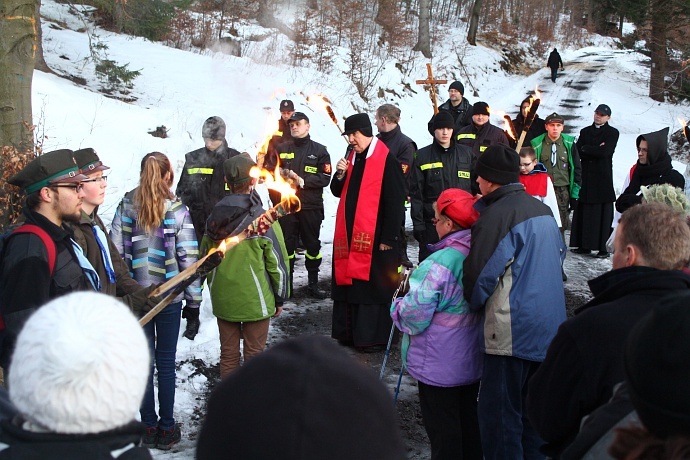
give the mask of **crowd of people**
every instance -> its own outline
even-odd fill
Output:
[[[596,106],[592,122],[575,137],[564,133],[565,117],[555,112],[542,119],[530,115],[530,100],[522,101],[514,125],[525,142],[518,152],[514,138],[490,123],[490,104],[465,100],[461,81],[449,84],[449,98],[427,124],[432,143],[421,147],[401,132],[399,107],[385,103],[375,113],[375,128],[366,112],[350,115],[343,125],[349,148],[333,169],[327,147],[311,139],[309,117],[288,100],[280,101],[279,132],[257,160],[228,146],[225,122],[215,115],[202,124],[204,147],[188,153],[174,194],[175,171],[166,155],[155,151],[142,157],[139,184],[122,198],[108,231],[97,212],[106,195],[108,168],[92,148],[43,153],[8,181],[26,192],[23,224],[4,236],[0,262],[1,364],[10,394],[0,394],[0,459],[40,452],[36,458],[151,458],[145,447],[168,450],[182,439],[175,415],[175,358],[182,318],[186,318],[183,337],[193,341],[199,332],[202,285],[207,286],[219,333],[221,383],[213,394],[198,445],[198,458],[222,458],[229,450],[244,458],[404,458],[403,445],[383,386],[328,339],[305,338],[283,344],[264,354],[270,323],[296,291],[294,272],[301,253],[308,278],[304,296],[333,299],[332,339],[359,352],[381,351],[400,339],[404,366],[417,382],[423,422],[431,443],[431,459],[579,458],[608,451],[612,458],[667,458],[628,455],[633,444],[644,453],[690,448],[690,425],[684,411],[687,367],[679,353],[690,348],[686,333],[690,317],[679,307],[690,291],[690,231],[683,176],[673,169],[667,147],[669,128],[637,137],[638,159],[619,198],[614,195],[612,165],[620,133],[608,123],[613,113],[606,103]],[[566,319],[563,263],[569,248],[578,255],[612,259],[613,270],[589,282],[594,298]],[[267,209],[256,189],[255,166],[289,179],[302,206],[258,233],[245,232]],[[196,278],[178,291],[157,295],[160,285],[193,266],[206,254],[240,234],[242,238],[205,278]],[[319,286],[324,193],[326,187],[338,200],[334,229],[330,294]],[[418,266],[396,299],[403,267],[412,265],[407,254],[406,203],[410,204],[413,237],[419,242]],[[665,378],[660,396],[644,365],[656,366]],[[157,306],[165,306],[141,327],[136,321]],[[268,420],[278,428],[266,437],[262,427]],[[661,345],[653,340],[661,329],[667,339]],[[98,315],[86,304],[104,306]],[[345,436],[361,441],[341,445]],[[288,402],[276,389],[289,390]]]

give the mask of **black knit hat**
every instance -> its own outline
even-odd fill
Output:
[[[295,111],[295,108],[292,100],[282,100],[280,103],[279,110],[282,112],[290,112]]]
[[[78,150],[73,153],[73,156],[78,166],[81,170],[82,174],[90,174],[99,171],[110,169],[109,167],[104,165],[92,147]]]
[[[257,165],[246,152],[224,161],[223,166],[225,176],[227,184],[236,184],[245,182],[251,179],[249,173],[251,168]]]
[[[226,125],[223,119],[217,116],[212,116],[207,119],[204,123],[202,127],[202,136],[204,139],[221,140],[225,139],[226,131]]]
[[[438,129],[447,128],[454,129],[454,121],[453,117],[448,111],[443,110],[434,116],[432,124],[432,132]]]
[[[373,137],[371,121],[366,113],[359,113],[350,116],[345,120],[344,129],[343,135],[348,135],[353,133],[359,131],[367,137]]]
[[[502,185],[519,182],[519,165],[520,163],[519,156],[516,151],[507,146],[499,144],[488,147],[478,159],[475,168],[476,174],[487,181]]]
[[[464,95],[464,85],[459,81],[455,81],[451,83],[449,87],[449,90],[454,89],[458,91],[462,95]]]
[[[626,376],[626,380],[633,403],[644,426],[657,436],[664,437],[675,434],[690,436],[690,292],[666,297],[650,306],[651,311],[633,328],[628,337],[624,355]]]
[[[564,124],[564,118],[555,112],[546,117],[545,122],[545,124],[556,123]]]
[[[11,184],[23,188],[28,195],[50,185],[57,183],[77,183],[89,178],[81,173],[73,155],[73,151],[68,149],[62,149],[45,153],[39,156],[28,164],[20,171],[7,181]]]
[[[279,343],[251,360],[220,383],[210,397],[207,415],[199,435],[197,453],[198,460],[226,459],[231,451],[233,457],[249,460],[258,460],[278,458],[285,460],[346,460],[356,459],[401,460],[407,457],[400,435],[392,397],[371,369],[366,368],[349,356],[331,340],[321,336],[306,336]]]
[[[490,110],[489,105],[485,102],[479,101],[479,102],[474,103],[472,111],[472,115],[490,115]]]

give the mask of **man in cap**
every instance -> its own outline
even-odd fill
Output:
[[[215,204],[225,195],[225,184],[223,176],[223,161],[239,154],[238,151],[229,147],[226,138],[226,125],[222,118],[213,115],[205,121],[202,127],[202,136],[204,140],[205,146],[186,154],[184,166],[175,192],[178,198],[188,207],[196,233],[199,245],[205,230],[206,221]]]
[[[616,385],[625,378],[623,353],[625,342],[634,326],[648,313],[663,305],[663,297],[668,294],[690,292],[690,276],[682,270],[690,259],[690,229],[683,214],[662,203],[649,203],[636,206],[623,213],[617,229],[611,271],[588,282],[594,298],[576,311],[574,316],[562,324],[549,347],[544,361],[530,382],[527,404],[528,418],[547,445],[541,450],[555,459],[569,445],[578,433],[583,418],[610,399]]]
[[[472,123],[456,132],[456,137],[457,143],[469,146],[472,150],[475,156],[478,157],[490,146],[499,144],[509,146],[509,141],[504,131],[490,123],[490,108],[488,104],[480,101],[475,103],[472,109]]]
[[[401,112],[399,108],[391,104],[384,104],[377,109],[376,114],[376,125],[379,132],[376,136],[384,142],[389,149],[390,154],[394,156],[399,162],[405,179],[405,198],[409,201],[411,185],[413,179],[411,174],[414,160],[414,155],[417,147],[414,141],[410,138],[402,133],[399,123]],[[400,253],[401,261],[412,266],[407,255],[407,241],[404,218],[401,224]]]
[[[452,188],[458,188],[472,193],[474,187],[471,178],[476,160],[470,147],[456,143],[453,137],[453,130],[454,122],[451,115],[444,111],[438,113],[432,121],[434,137],[433,143],[417,151],[412,171],[413,179],[411,183],[411,215],[413,223],[413,235],[419,243],[419,262],[423,261],[430,253],[426,245],[438,242],[438,236],[434,222],[435,214],[433,205],[443,191]]]
[[[104,173],[110,168],[103,164],[94,149],[86,148],[74,151],[73,156],[82,173],[88,177],[82,181],[84,195],[82,205],[81,216],[78,222],[67,222],[66,224],[74,234],[74,240],[79,244],[87,258],[98,274],[102,285],[101,292],[108,295],[116,296],[129,305],[137,316],[142,316],[156,304],[155,300],[148,300],[148,294],[156,287],[142,288],[131,276],[129,270],[109,236],[108,231],[98,214],[98,207],[104,202],[107,185],[107,177]]]
[[[282,100],[279,105],[280,117],[278,121],[278,129],[269,142],[267,149],[267,155],[264,161],[264,167],[272,172],[274,170],[276,163],[276,155],[278,146],[283,143],[290,141],[292,137],[288,123],[291,116],[295,113],[295,109],[293,101],[289,100]]]
[[[453,116],[454,124],[454,131],[459,131],[460,129],[470,125],[472,121],[472,105],[464,96],[464,85],[459,81],[453,81],[449,87],[449,99],[439,106],[439,111],[447,111]]]
[[[98,276],[78,245],[72,239],[72,233],[64,224],[68,222],[78,222],[81,216],[84,193],[82,182],[88,177],[81,174],[70,150],[64,149],[46,153],[39,156],[18,173],[9,179],[9,183],[24,189],[26,194],[23,212],[26,222],[6,239],[0,264],[0,306],[5,326],[5,335],[0,364],[7,369],[17,335],[30,315],[37,309],[52,299],[76,291],[101,289]],[[29,229],[34,230],[23,233],[18,233]]]
[[[519,155],[507,146],[497,145],[488,148],[476,163],[475,170],[482,197],[475,206],[481,215],[472,228],[471,251],[465,260],[463,278],[464,294],[472,310],[484,313],[483,339],[480,347],[484,353],[483,370],[478,405],[478,416],[485,459],[526,458],[540,458],[539,449],[542,442],[527,419],[524,406],[529,380],[545,357],[547,348],[559,326],[566,318],[564,291],[560,270],[566,249],[560,237],[557,225],[549,207],[527,194],[519,180]]]
[[[336,174],[331,182],[331,190],[334,196],[340,198],[337,210],[333,246],[333,264],[332,297],[334,301],[333,313],[332,336],[343,344],[355,347],[363,351],[374,351],[382,349],[386,345],[392,324],[389,309],[392,295],[398,283],[399,254],[393,249],[398,247],[400,235],[399,227],[404,215],[404,178],[398,161],[391,155],[386,145],[373,135],[371,123],[367,114],[361,113],[346,118],[344,134],[348,136],[349,147],[345,158],[338,161]]]
[[[581,188],[579,192],[579,199],[573,213],[573,219],[570,237],[570,246],[576,248],[570,251],[580,254],[589,254],[591,250],[598,250],[594,257],[603,258],[610,257],[605,245],[611,232],[616,195],[613,187],[612,158],[616,148],[619,136],[619,131],[608,124],[611,114],[610,107],[601,103],[595,110],[593,124],[581,130],[576,145],[581,160],[582,176]]]
[[[545,167],[553,182],[560,214],[561,224],[561,235],[565,243],[565,232],[569,227],[569,211],[577,206],[581,184],[581,163],[574,137],[563,133],[564,125],[564,118],[555,112],[546,117],[545,121],[546,133],[534,138],[531,143],[537,158]]]
[[[308,291],[311,296],[320,299],[326,298],[327,294],[317,287],[321,258],[320,226],[324,218],[323,188],[329,185],[331,177],[331,160],[325,146],[312,140],[309,134],[310,126],[309,119],[303,112],[294,112],[288,121],[292,139],[278,147],[278,157],[280,161],[281,174],[292,176],[297,175],[300,179],[296,193],[301,202],[300,212],[283,216],[280,220],[285,237],[285,242],[290,264],[290,293],[292,288],[296,251],[300,238],[305,248],[305,267],[308,273]]]

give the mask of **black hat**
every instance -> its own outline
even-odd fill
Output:
[[[280,103],[279,110],[282,112],[290,112],[295,111],[294,103],[290,100],[282,100]]]
[[[650,305],[651,311],[637,323],[628,336],[624,356],[626,380],[632,401],[644,426],[652,433],[661,437],[677,434],[690,436],[690,355],[690,294],[682,293],[663,298]]]
[[[251,168],[257,165],[246,152],[224,161],[223,166],[225,176],[227,184],[236,184],[245,182],[251,179],[249,173]]]
[[[360,113],[349,116],[345,121],[343,135],[348,135],[353,133],[359,131],[367,137],[372,137],[372,126],[369,117],[366,113]]]
[[[520,169],[519,168],[520,161],[517,152],[509,147],[499,144],[488,147],[478,159],[475,167],[475,171],[477,175],[490,182],[502,185],[519,182]]]
[[[453,116],[448,112],[442,109],[438,114],[434,116],[432,124],[432,131],[439,129],[445,128],[449,128],[454,129],[454,125],[455,127]]]
[[[451,83],[449,87],[449,90],[454,89],[458,91],[462,95],[464,95],[464,85],[459,81],[455,81]]]
[[[302,112],[294,112],[290,117],[288,120],[288,124],[291,121],[295,121],[306,120],[308,124],[309,122],[309,118]]]
[[[401,439],[392,396],[372,371],[356,361],[331,340],[320,336],[306,336],[279,343],[257,356],[220,382],[209,399],[207,415],[198,438],[197,455],[200,460],[226,459],[229,451],[237,458],[248,459],[319,460],[325,458],[332,460],[360,459],[395,460],[406,458],[406,452]],[[266,432],[267,423],[277,428]]]
[[[473,115],[480,115],[478,114],[486,115],[490,115],[490,110],[489,105],[485,102],[478,101],[473,105],[472,114]]]
[[[226,131],[226,125],[223,119],[217,116],[212,116],[207,119],[204,123],[202,129],[202,136],[204,139],[221,140],[225,139]]]
[[[595,111],[603,115],[610,116],[611,116],[611,110],[609,106],[605,104],[599,104],[595,110]]]
[[[545,122],[545,124],[553,123],[557,123],[564,124],[564,118],[555,112],[546,117]]]
[[[45,153],[39,156],[28,164],[23,169],[8,180],[10,184],[23,188],[28,195],[50,184],[61,183],[77,183],[89,178],[80,173],[79,167],[73,157],[73,152],[68,149],[62,149]]]
[[[90,174],[94,172],[110,169],[101,162],[98,156],[93,148],[87,148],[78,150],[73,153],[73,156],[82,174]]]

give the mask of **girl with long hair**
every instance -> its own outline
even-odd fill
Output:
[[[118,207],[111,226],[111,237],[128,266],[133,278],[140,284],[162,283],[196,262],[199,255],[197,239],[187,207],[175,199],[170,189],[173,183],[174,175],[169,159],[162,152],[151,152],[142,159],[139,186],[126,194]],[[180,427],[175,423],[173,412],[175,392],[175,356],[180,327],[180,317],[183,299],[187,307],[198,308],[201,301],[201,289],[198,279],[182,294],[144,326],[153,359],[146,391],[140,411],[142,422],[147,426],[142,443],[148,447],[167,450],[181,439]],[[157,371],[159,413],[156,412],[153,385],[154,363]]]

